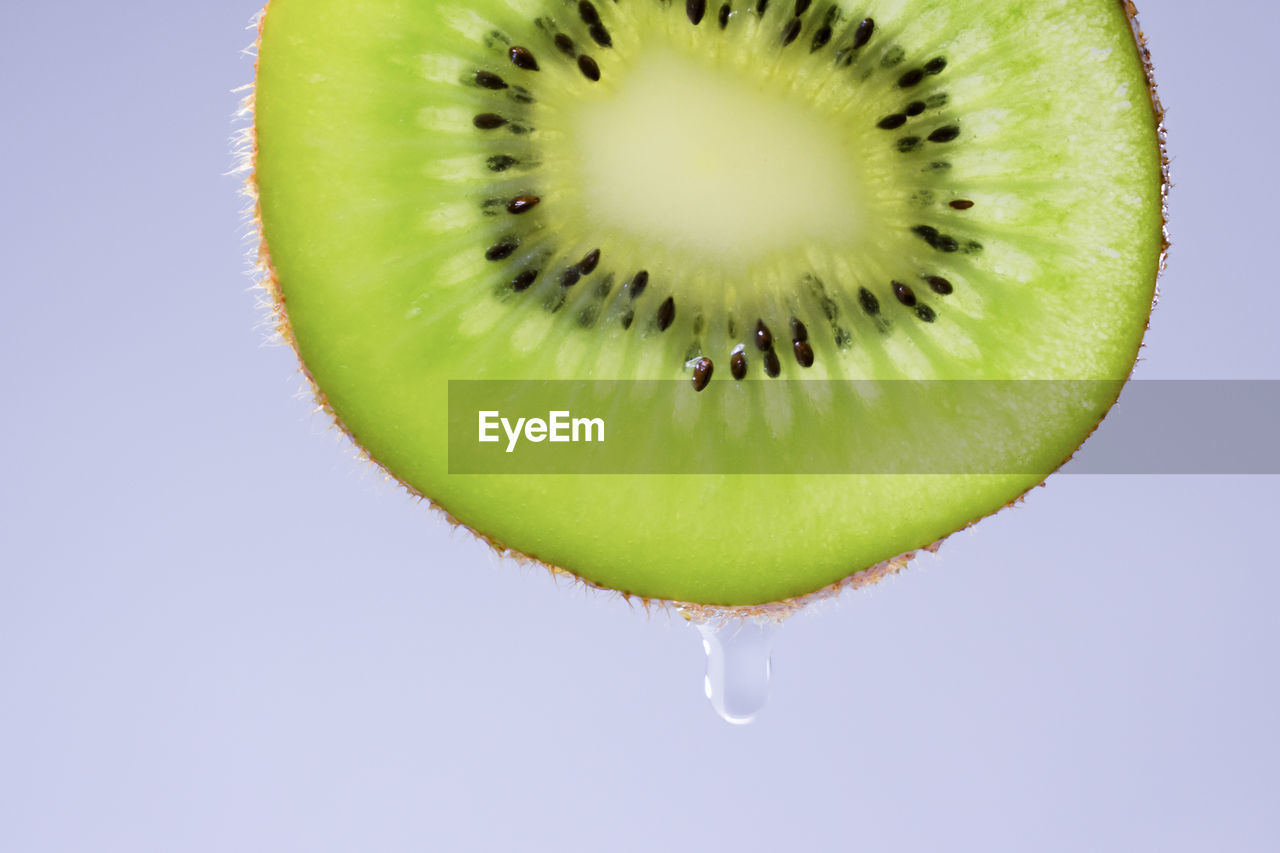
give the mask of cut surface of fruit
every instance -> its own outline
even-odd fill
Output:
[[[283,328],[322,401],[352,438],[395,477],[492,542],[626,594],[714,606],[746,607],[802,597],[934,542],[1015,500],[1069,457],[1105,414],[1136,359],[1163,256],[1165,171],[1159,110],[1130,5],[1112,0],[768,0],[668,3],[657,0],[484,0],[462,3],[403,0],[272,0],[262,19],[254,107],[254,187],[269,281]],[[652,463],[645,474],[459,474],[457,432],[450,433],[451,380],[583,381],[582,414],[643,428],[628,453]],[[913,455],[898,437],[923,420],[955,433],[955,447],[1015,462],[975,472],[865,463]],[[984,421],[968,410],[964,382],[1063,382],[1064,391]],[[777,446],[832,463],[767,474],[746,473],[752,447]],[[877,393],[860,382],[938,381],[936,395]],[[679,382],[680,396],[646,396],[641,379]],[[709,473],[688,474],[698,460],[716,460]],[[600,380],[617,383],[602,403]]]
[[[578,228],[605,227],[651,246],[675,245],[697,258],[701,266],[744,273],[771,253],[818,245],[842,253],[865,224],[857,222],[865,191],[844,137],[848,120],[837,111],[827,116],[783,92],[762,92],[741,76],[690,56],[660,50],[638,58],[612,93],[562,104],[566,156],[548,163],[552,184],[578,190],[565,193],[565,206],[572,205]]]

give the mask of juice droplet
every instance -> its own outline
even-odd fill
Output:
[[[772,643],[779,623],[750,620],[711,620],[694,622],[701,636],[707,659],[704,683],[706,695],[717,714],[731,724],[742,725],[753,721],[767,702],[770,690]]]

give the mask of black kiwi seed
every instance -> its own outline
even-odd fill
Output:
[[[815,32],[811,45],[810,52],[812,53],[817,51],[824,47],[830,40],[832,36],[832,28],[828,25],[824,25]]]
[[[899,152],[906,153],[917,149],[920,145],[922,140],[917,136],[901,137],[897,142],[897,149]]]
[[[897,129],[905,124],[907,120],[907,116],[902,114],[892,114],[883,118],[877,123],[877,127],[887,130]]]
[[[968,210],[974,206],[974,202],[966,199],[956,199],[948,203],[950,207],[957,210]]]
[[[508,120],[502,116],[495,113],[484,113],[474,116],[473,123],[478,129],[489,130],[498,128],[507,124]]]
[[[865,18],[856,28],[852,44],[854,49],[858,49],[864,46],[869,40],[873,34],[875,25],[873,19]]]
[[[634,319],[634,310],[629,309],[621,316],[621,324],[623,329],[626,330],[630,328]]]
[[[891,284],[895,298],[902,304],[908,307],[912,307],[916,305],[917,300],[914,292],[910,286],[898,281],[892,281]]]
[[[947,104],[949,100],[949,94],[942,92],[929,96],[926,100],[926,106],[929,108],[938,108]]]
[[[704,16],[706,8],[706,0],[686,0],[686,13],[689,20],[694,26],[699,25]]]
[[[791,44],[798,36],[803,25],[802,19],[792,18],[783,33],[782,41],[783,47]]]
[[[926,304],[922,303],[916,306],[915,312],[917,317],[924,322],[932,323],[936,318],[936,314],[931,307]]]
[[[582,273],[578,266],[574,265],[565,269],[561,275],[560,284],[563,288],[568,288],[577,284],[582,277]]]
[[[811,345],[806,341],[798,340],[793,342],[793,351],[797,361],[801,367],[807,368],[812,366],[814,359],[814,354]]]
[[[575,44],[570,37],[562,33],[558,33],[554,38],[554,42],[557,48],[565,55],[572,59],[576,54]]]
[[[590,25],[600,23],[600,18],[597,10],[593,4],[587,0],[581,0],[578,4],[579,15],[585,24]]]
[[[519,46],[514,46],[509,49],[508,53],[510,60],[515,66],[524,70],[535,71],[539,70],[538,64],[533,54],[527,48]]]
[[[928,244],[936,248],[940,237],[941,236],[937,229],[927,225],[913,226],[912,231],[919,236]]]
[[[984,249],[980,242],[972,240],[966,242],[964,249],[965,254],[978,254]]]
[[[925,111],[927,105],[922,101],[913,101],[905,107],[904,112],[907,116],[913,117],[919,115]]]
[[[895,67],[901,64],[905,58],[906,54],[905,50],[899,45],[894,45],[885,51],[881,58],[880,63],[882,67],[887,69]]]
[[[805,324],[797,318],[793,317],[790,320],[790,327],[793,339],[793,342],[803,342],[808,340],[808,333]]]
[[[657,312],[657,327],[659,331],[665,331],[673,323],[675,316],[675,307],[673,297],[668,296],[660,306]]]
[[[768,327],[764,324],[763,320],[759,320],[755,330],[755,340],[757,348],[762,351],[768,351],[772,348],[773,338],[771,332]]]
[[[943,143],[955,140],[960,134],[960,128],[955,125],[949,125],[938,128],[928,135],[928,141],[938,143]]]
[[[486,250],[485,255],[486,260],[493,261],[499,261],[510,257],[519,246],[519,241],[513,237],[507,237],[494,244]]]
[[[487,71],[477,71],[474,78],[477,85],[490,90],[499,90],[507,88],[508,84],[498,75]]]
[[[934,275],[930,275],[923,278],[934,292],[940,295],[947,295],[952,293],[954,289],[952,283],[947,279],[943,277]]]
[[[514,277],[511,282],[511,286],[513,290],[519,292],[524,290],[531,286],[538,276],[539,271],[535,269],[529,269],[521,272]]]
[[[757,16],[763,17],[767,10],[769,4],[769,0],[758,0],[756,7],[756,12]]]
[[[534,102],[534,99],[527,89],[520,86],[512,86],[510,95],[511,99],[519,103],[530,104]]]
[[[649,280],[649,272],[642,270],[635,274],[628,287],[629,293],[632,299],[638,298],[644,290]]]
[[[870,291],[865,288],[860,288],[858,296],[860,306],[866,314],[873,316],[878,315],[880,311],[880,306],[877,297]]]
[[[521,214],[526,212],[536,206],[540,201],[540,197],[531,195],[521,195],[511,199],[506,206],[507,211],[512,214]]]
[[[695,362],[693,370],[692,383],[695,391],[701,391],[707,386],[712,376],[714,368],[712,361],[708,358],[702,357]]]
[[[923,70],[930,75],[935,75],[941,72],[947,66],[947,60],[943,57],[938,57],[931,60],[924,65]]]
[[[730,18],[731,11],[731,7],[727,2],[720,7],[718,14],[718,23],[721,30],[725,29]]]
[[[898,78],[897,85],[900,88],[910,88],[916,86],[923,80],[925,73],[922,69],[917,68],[907,71]]]
[[[601,253],[598,248],[589,252],[577,265],[577,269],[584,275],[588,275],[595,270],[599,262]]]
[[[520,162],[517,159],[508,155],[492,155],[487,160],[487,165],[490,170],[496,172],[503,172]]]
[[[764,366],[766,374],[770,377],[777,377],[780,373],[780,362],[775,352],[771,348],[763,355]]]
[[[796,17],[800,17],[807,11],[811,4],[811,0],[796,0],[795,4],[794,15]]]
[[[736,350],[731,354],[730,364],[731,374],[735,380],[741,380],[746,376],[747,370],[747,360],[745,354],[742,350]]]
[[[577,64],[579,69],[584,76],[593,81],[598,81],[600,78],[600,71],[598,65],[590,56],[584,54],[578,57]]]
[[[588,33],[597,44],[602,47],[608,48],[612,48],[612,41],[609,33],[602,23],[594,23],[589,26]]]

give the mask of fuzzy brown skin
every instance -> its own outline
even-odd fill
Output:
[[[553,577],[569,579],[573,584],[619,596],[629,603],[638,601],[648,613],[654,606],[669,612],[674,610],[689,620],[715,622],[737,620],[780,621],[814,602],[838,596],[844,591],[874,584],[904,569],[920,551],[937,552],[945,538],[869,567],[857,569],[840,581],[803,595],[764,604],[742,606],[709,604],[650,598],[598,585],[579,575],[518,550],[458,521],[448,510],[393,473],[361,446],[330,404],[304,362],[288,319],[286,299],[273,265],[263,228],[256,175],[257,145],[254,117],[254,85],[249,85],[239,114],[250,121],[237,140],[238,171],[245,171],[244,191],[257,240],[255,269],[277,337],[293,349],[316,404],[355,447],[361,458],[379,468],[386,477],[440,514],[455,528],[461,528],[490,547],[497,555],[546,569]],[[1137,18],[1136,5],[1128,0],[1117,0],[1127,16],[1147,81],[1161,156],[1161,211],[1162,247],[1159,262],[1153,274],[1153,309],[1158,301],[1158,277],[1165,270],[1170,243],[1168,236],[1168,196],[1171,183],[1164,110],[1157,93],[1150,52]],[[255,84],[257,67],[256,54],[261,41],[263,24],[270,7],[269,1],[255,19],[257,36],[252,49],[255,59]],[[988,515],[975,516],[959,530],[968,529]],[[1012,507],[1024,500],[1030,489],[1001,508]],[[1074,450],[1057,467],[1064,465],[1076,454]]]

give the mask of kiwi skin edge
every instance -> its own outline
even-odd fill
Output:
[[[245,212],[251,223],[257,246],[252,269],[264,297],[263,304],[270,311],[275,337],[291,346],[317,406],[350,441],[361,458],[379,468],[385,476],[444,516],[452,527],[460,527],[490,547],[498,555],[546,569],[556,578],[565,578],[578,585],[620,596],[630,604],[637,600],[648,613],[655,606],[668,612],[673,609],[691,621],[745,619],[778,621],[816,601],[837,596],[845,590],[873,584],[905,568],[920,551],[936,552],[946,537],[920,549],[913,550],[852,573],[834,583],[806,594],[769,603],[741,606],[714,605],[650,598],[598,585],[577,574],[524,553],[460,522],[445,508],[390,471],[361,446],[328,401],[303,360],[288,318],[286,301],[272,262],[263,227],[257,181],[257,145],[254,95],[257,69],[257,50],[261,42],[263,24],[271,6],[269,1],[252,21],[256,39],[248,52],[254,57],[255,82],[236,90],[245,93],[237,116],[244,124],[234,138],[235,172],[245,174],[242,193],[247,201]],[[1129,23],[1148,87],[1160,154],[1161,250],[1153,278],[1153,310],[1159,301],[1158,280],[1166,268],[1170,243],[1168,235],[1168,197],[1171,184],[1164,109],[1158,97],[1150,52],[1138,20],[1136,5],[1130,0],[1117,0]],[[979,514],[954,532],[967,529],[987,516]],[[1030,490],[1004,504],[1006,508],[1022,502]],[[1072,459],[1078,447],[1059,462],[1054,471]],[[1133,355],[1135,367],[1143,343]]]

